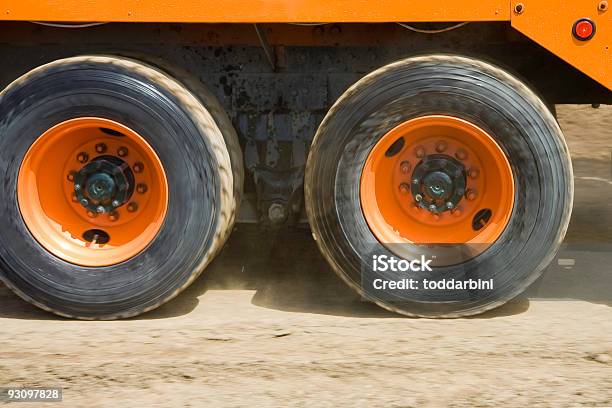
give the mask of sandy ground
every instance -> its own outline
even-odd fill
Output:
[[[574,157],[576,189],[574,216],[564,247],[542,279],[531,288],[525,296],[487,314],[468,319],[434,320],[401,318],[362,301],[340,283],[321,258],[306,228],[283,232],[266,244],[254,226],[238,226],[224,251],[204,275],[180,297],[150,314],[126,321],[106,322],[69,321],[44,313],[18,299],[4,288],[0,288],[0,386],[63,386],[65,406],[352,406],[450,406],[457,407],[480,406],[612,406],[612,216],[612,107],[559,107],[559,116]]]

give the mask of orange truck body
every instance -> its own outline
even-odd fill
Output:
[[[270,23],[381,22],[448,22],[471,21],[508,21],[516,29],[612,91],[612,11],[605,0],[447,0],[440,2],[417,0],[74,0],[73,0],[4,0],[0,19],[10,21],[79,22],[135,22],[226,23]],[[596,33],[590,41],[577,41],[572,34],[573,23],[582,18],[588,18],[595,23]]]

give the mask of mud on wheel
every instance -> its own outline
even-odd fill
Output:
[[[358,82],[340,98],[325,118],[317,133],[308,159],[305,182],[307,211],[316,241],[334,270],[364,297],[388,309],[412,316],[451,317],[476,314],[500,305],[518,295],[541,274],[562,241],[569,222],[573,193],[572,169],[566,144],[556,121],[543,102],[522,82],[495,66],[470,58],[446,55],[430,55],[403,60],[379,69]],[[422,255],[432,259],[432,271],[386,271],[375,276],[387,281],[410,279],[417,281],[481,280],[492,282],[492,288],[424,290],[377,291],[370,288],[373,255],[412,260]]]
[[[242,163],[231,158],[239,147],[235,133],[213,99],[201,100],[183,84],[159,69],[128,58],[105,56],[84,56],[57,61],[38,68],[18,79],[0,94],[0,160],[3,174],[0,243],[0,261],[3,281],[25,299],[43,308],[65,316],[89,319],[107,319],[132,316],[157,307],[184,289],[205,267],[223,244],[233,223],[242,183]]]

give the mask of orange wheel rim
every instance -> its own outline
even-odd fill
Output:
[[[165,172],[158,156],[142,136],[122,124],[103,118],[84,117],[65,121],[53,127],[40,136],[28,150],[20,168],[17,185],[18,204],[25,223],[34,238],[47,250],[61,259],[78,265],[92,267],[113,265],[131,259],[147,247],[156,237],[164,221],[168,205],[168,187]]]
[[[511,167],[504,153],[496,142],[487,132],[470,122],[450,116],[432,115],[416,118],[402,123],[383,136],[371,150],[362,173],[360,193],[363,214],[372,232],[381,243],[450,244],[491,244],[496,241],[506,228],[512,212],[514,200],[514,183]]]

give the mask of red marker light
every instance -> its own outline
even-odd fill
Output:
[[[591,20],[586,18],[582,18],[574,23],[573,28],[573,34],[576,39],[582,41],[587,41],[591,39],[595,34],[595,24]]]

